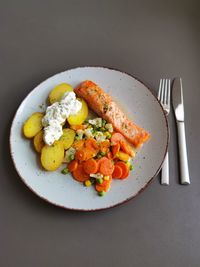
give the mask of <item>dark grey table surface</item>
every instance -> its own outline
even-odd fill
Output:
[[[1,116],[0,139],[1,158],[0,163],[0,267],[19,266],[107,266],[126,267],[131,266],[196,267],[200,266],[200,181],[199,177],[200,131],[199,115],[200,85],[200,6],[199,1],[155,1],[133,1],[129,0],[85,1],[37,1],[12,1],[0,0],[0,112]],[[134,199],[123,205],[108,210],[89,213],[74,212],[54,207],[41,200],[25,187],[15,171],[9,152],[8,138],[12,119],[17,108],[23,99],[36,85],[55,73],[71,68],[86,65],[97,65],[117,68],[132,74],[144,81],[153,91],[157,93],[159,78],[181,76],[183,80],[185,103],[186,132],[191,182],[191,186],[180,186],[179,179],[176,131],[173,112],[169,119],[171,132],[170,153],[170,186],[166,187],[159,184],[159,177],[156,177],[144,192]]]

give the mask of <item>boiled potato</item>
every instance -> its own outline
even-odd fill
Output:
[[[26,138],[32,138],[43,128],[42,123],[42,119],[44,115],[43,113],[39,112],[35,112],[27,119],[23,126],[23,132]]]
[[[42,148],[41,153],[41,163],[44,169],[50,171],[54,171],[60,167],[63,161],[64,157],[64,149],[63,145],[59,142],[54,142],[54,144],[50,146],[46,145]]]
[[[43,140],[43,132],[42,130],[34,136],[33,143],[35,150],[39,153],[41,153],[41,151],[43,147],[45,144]]]
[[[74,115],[70,115],[68,118],[68,123],[71,125],[79,125],[83,123],[86,119],[88,115],[88,107],[86,102],[82,99],[77,99],[82,102],[82,107],[80,111]]]
[[[75,131],[71,129],[67,128],[66,128],[64,129],[63,130],[63,135],[60,137],[59,142],[61,142],[63,145],[65,150],[72,146],[72,145],[74,141],[75,135]]]
[[[71,85],[64,83],[62,83],[54,87],[52,91],[50,92],[49,96],[49,100],[52,105],[55,102],[59,102],[62,98],[64,94],[64,93],[73,91],[73,89]]]

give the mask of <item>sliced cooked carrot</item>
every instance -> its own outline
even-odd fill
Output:
[[[83,167],[85,172],[88,174],[92,174],[97,172],[98,170],[98,164],[96,160],[92,158],[90,159],[89,159],[83,163]]]
[[[135,152],[134,151],[129,144],[125,141],[121,140],[120,143],[121,150],[132,157],[136,156],[135,155]]]
[[[111,151],[110,153],[110,149],[107,153],[107,155],[108,159],[112,159],[113,157]]]
[[[83,161],[86,159],[86,152],[82,149],[76,151],[75,156],[76,160]]]
[[[77,130],[81,130],[85,129],[85,126],[83,125],[71,125],[70,128],[76,131]]]
[[[92,148],[90,148],[92,149],[84,148],[85,156],[85,160],[84,158],[85,161],[96,156],[98,152],[98,151]]]
[[[69,166],[67,166],[69,171],[72,172],[76,170],[78,166],[78,162],[76,160],[72,160],[68,165]]]
[[[127,166],[128,165],[123,162],[123,161],[119,161],[114,165],[117,166],[121,167],[122,171],[122,175],[121,175],[120,179],[124,179],[128,177],[129,173],[129,167]]]
[[[112,161],[107,158],[104,159],[104,160],[99,163],[99,170],[101,174],[106,175],[111,175],[114,169],[114,165],[113,165]]]
[[[76,170],[73,171],[72,174],[75,180],[80,181],[78,182],[83,182],[89,179],[89,175],[86,173],[85,172],[83,168],[83,164],[79,164],[76,169]]]
[[[104,140],[106,141],[102,141],[100,144],[100,151],[106,153],[108,152],[110,145],[110,141],[108,140]]]
[[[89,149],[94,148],[92,149],[99,150],[99,147],[96,140],[94,138],[90,138],[86,140],[85,141],[85,147]]]
[[[115,132],[112,134],[111,141],[114,145],[115,144],[121,141],[122,139],[122,141],[126,141],[126,140],[123,135],[117,132]]]
[[[113,170],[112,177],[115,178],[121,178],[123,172],[121,167],[117,165],[114,166],[114,172]]]
[[[112,151],[113,158],[115,158],[120,149],[120,143],[119,142],[117,143],[111,147],[111,151]]]
[[[84,144],[85,141],[83,140],[78,140],[74,141],[74,142],[72,146],[74,148],[77,150],[83,148]]]
[[[100,184],[96,183],[95,187],[96,191],[100,192],[103,191],[107,192],[110,188],[111,182],[112,182],[112,178],[108,179],[110,180],[104,180],[102,184]]]

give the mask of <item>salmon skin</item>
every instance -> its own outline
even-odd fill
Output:
[[[86,80],[79,84],[74,90],[77,95],[85,100],[90,108],[101,117],[113,125],[115,131],[120,132],[133,146],[137,148],[139,147],[150,138],[150,134],[145,130],[141,128],[133,122],[126,117],[126,116],[112,99],[111,96],[106,93],[96,84],[90,80]]]

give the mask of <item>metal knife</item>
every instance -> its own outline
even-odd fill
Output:
[[[188,167],[187,151],[186,144],[185,132],[184,115],[184,105],[183,100],[182,83],[182,79],[180,78],[175,78],[173,83],[172,94],[172,101],[176,119],[178,132],[179,155],[180,165],[181,184],[190,184],[189,170]]]

